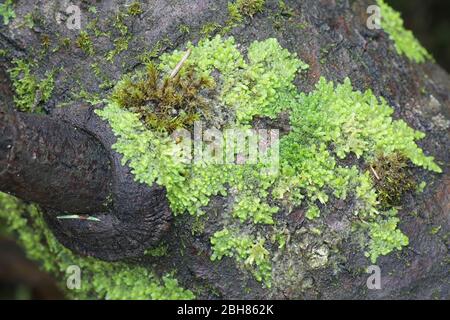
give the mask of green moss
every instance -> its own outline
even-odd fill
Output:
[[[386,255],[390,253],[394,250],[401,250],[403,246],[407,246],[409,242],[408,238],[401,231],[397,229],[397,225],[400,220],[396,217],[389,217],[388,219],[375,221],[369,224],[369,233],[371,240],[369,244],[369,252],[365,253],[368,258],[369,256],[372,263],[376,263],[378,257]],[[388,215],[395,215],[396,213],[394,208]]]
[[[377,191],[378,199],[382,208],[388,208],[400,205],[403,195],[407,192],[416,190],[416,183],[409,171],[407,160],[403,155],[396,153],[388,155],[380,154],[375,159],[370,165],[373,183]]]
[[[190,33],[190,27],[188,25],[184,24],[180,24],[178,28],[178,29],[181,33],[188,34]]]
[[[88,8],[88,12],[93,14],[97,14],[97,12],[98,12],[96,7],[92,5],[93,6],[89,6]]]
[[[305,215],[306,218],[312,220],[316,219],[316,218],[320,217],[320,209],[315,205],[313,205],[309,207]]]
[[[119,11],[115,16],[111,23],[113,27],[118,35],[113,41],[114,49],[110,50],[105,56],[106,60],[112,63],[117,55],[124,51],[128,50],[129,44],[133,36],[129,32],[128,27],[125,22],[126,18],[130,15],[126,12]]]
[[[442,227],[443,226],[435,226],[430,229],[430,233],[431,235],[435,235],[439,233],[441,231]]]
[[[225,25],[222,29],[221,34],[224,35],[240,24],[245,20],[245,17],[249,17],[252,18],[255,14],[263,12],[265,3],[265,0],[239,0],[232,2],[228,2],[228,13],[229,17],[225,24]]]
[[[20,59],[15,59],[11,62],[14,66],[8,70],[15,92],[14,101],[18,109],[24,112],[32,112],[41,110],[41,105],[47,102],[51,97],[54,87],[54,72],[46,72],[45,78],[41,79],[32,73],[33,64],[27,61]]]
[[[421,63],[432,58],[425,48],[424,48],[414,36],[412,32],[404,28],[404,23],[400,14],[393,9],[383,0],[376,0],[381,9],[381,27],[387,32],[394,43],[398,54],[402,54],[411,60],[417,63]]]
[[[79,92],[73,93],[72,94],[74,100],[84,101],[92,105],[95,105],[101,103],[103,100],[98,93],[89,92],[84,89],[81,89]]]
[[[274,224],[273,215],[279,211],[279,207],[272,207],[267,203],[263,201],[258,197],[253,195],[245,195],[239,198],[239,199],[234,205],[232,213],[233,217],[239,218],[242,222],[251,219],[255,224],[260,223],[269,225]]]
[[[256,14],[262,12],[264,8],[265,2],[265,0],[237,0],[234,4],[241,15],[252,17]]]
[[[90,20],[85,29],[90,32],[96,37],[100,37],[102,36],[108,38],[110,38],[111,31],[106,32],[101,30],[98,24],[99,24],[99,18],[95,18]]]
[[[124,12],[123,11],[119,11],[114,17],[114,18],[112,21],[112,26],[118,31],[120,35],[124,36],[128,34],[128,27],[125,22],[126,19],[128,15]]]
[[[163,243],[158,246],[154,248],[150,249],[147,249],[144,254],[147,256],[157,257],[161,257],[166,256],[168,251],[168,246],[165,244]]]
[[[193,236],[197,236],[203,234],[204,231],[206,226],[206,221],[207,223],[205,216],[196,216],[195,219],[192,224],[191,229],[191,233]]]
[[[298,23],[297,26],[299,29],[304,30],[308,27],[308,24],[305,22],[301,23]]]
[[[299,93],[292,81],[309,67],[294,55],[280,46],[276,39],[253,42],[247,49],[247,60],[243,56],[232,39],[217,36],[212,39],[201,40],[196,47],[188,42],[187,46],[192,52],[180,72],[180,76],[186,76],[190,72],[210,78],[215,71],[218,85],[210,103],[222,108],[229,118],[237,121],[227,123],[227,128],[249,128],[255,116],[276,119],[282,111],[290,114],[291,131],[282,137],[280,143],[280,173],[273,175],[267,175],[268,163],[261,161],[256,164],[219,164],[204,162],[186,163],[172,156],[179,151],[180,145],[169,138],[168,134],[145,126],[139,111],[130,112],[127,106],[134,104],[125,100],[113,99],[107,107],[96,112],[104,119],[108,120],[118,139],[114,147],[123,157],[123,162],[130,166],[137,181],[151,185],[155,182],[166,187],[170,204],[174,214],[189,213],[198,216],[203,214],[202,207],[207,206],[212,196],[231,194],[234,198],[234,205],[220,213],[233,227],[233,231],[215,234],[213,246],[215,260],[224,255],[239,255],[238,262],[247,261],[249,254],[240,255],[232,249],[235,238],[244,237],[246,251],[256,243],[271,239],[272,232],[268,228],[275,223],[273,215],[281,209],[288,212],[305,202],[311,205],[307,209],[310,224],[319,219],[321,213],[315,203],[327,204],[332,196],[340,199],[355,198],[354,210],[359,219],[373,225],[380,224],[387,215],[380,204],[370,171],[362,171],[358,166],[346,167],[337,164],[350,156],[355,156],[367,164],[371,164],[381,151],[387,156],[398,153],[416,165],[437,172],[442,170],[416,145],[415,140],[423,138],[424,134],[411,129],[403,120],[392,120],[393,109],[381,98],[375,97],[370,90],[363,93],[354,90],[348,78],[342,84],[336,85],[321,78],[315,90],[308,94]],[[157,67],[163,78],[170,73],[186,53],[176,50],[171,53],[163,54]],[[248,221],[259,225],[267,231],[267,238],[257,236],[255,228],[250,235],[244,226]],[[269,276],[263,276],[253,269],[252,274],[266,282]],[[386,245],[382,252],[393,249]],[[199,120],[208,120],[202,115]],[[232,139],[225,135],[225,140]]]
[[[208,102],[200,93],[214,88],[215,84],[214,80],[210,77],[201,74],[197,75],[192,68],[173,77],[166,76],[160,80],[160,73],[154,64],[150,63],[147,67],[145,74],[137,75],[133,80],[130,76],[123,79],[116,88],[112,96],[113,101],[133,112],[138,114],[143,123],[150,129],[171,132],[177,129],[193,125],[194,122],[199,119],[199,113],[207,114],[209,109]]]
[[[145,65],[152,63],[154,59],[158,58],[158,57],[163,50],[165,46],[171,46],[172,44],[169,38],[163,38],[162,40],[158,40],[151,50],[147,51],[144,52],[139,55],[138,58],[141,63]]]
[[[200,34],[204,37],[209,37],[215,33],[215,32],[221,28],[221,25],[217,23],[211,22],[210,23],[206,23],[201,29]]]
[[[418,193],[423,193],[427,185],[428,184],[424,181],[420,182],[417,186],[416,191]]]
[[[86,31],[82,30],[78,36],[75,43],[77,47],[84,51],[87,55],[93,55],[95,54],[92,40],[90,36]]]
[[[47,51],[51,44],[51,40],[49,36],[45,34],[43,36],[42,34],[40,41],[41,39],[41,46],[43,47],[44,51]]]
[[[57,41],[57,45],[52,49],[52,53],[55,53],[59,51],[60,50],[68,49],[70,47],[71,43],[71,39],[67,37],[63,37],[65,38],[58,38]]]
[[[0,219],[7,227],[8,234],[15,235],[30,259],[36,260],[41,266],[43,270],[50,273],[62,281],[60,287],[64,289],[66,271],[69,266],[74,265],[79,266],[82,272],[81,277],[81,290],[66,291],[69,296],[76,299],[194,299],[193,293],[180,287],[173,275],[168,274],[160,279],[152,272],[142,267],[121,263],[108,263],[89,258],[78,257],[62,246],[54,237],[47,227],[39,210],[36,206],[26,204],[4,193],[0,193]]]
[[[227,23],[227,25],[232,26],[234,26],[243,21],[244,18],[243,17],[236,2],[228,2],[228,7],[229,19]]]
[[[131,3],[128,8],[128,14],[132,16],[137,16],[143,13],[143,11],[141,5],[142,4],[137,1]]]
[[[11,19],[14,19],[16,16],[13,6],[13,0],[6,0],[5,2],[0,4],[0,16],[2,17],[4,26],[5,25],[8,25]]]
[[[130,39],[131,41],[131,36],[122,36],[117,38],[113,40],[114,49],[110,51],[106,54],[106,60],[110,62],[113,62],[115,57],[122,52],[128,50],[129,44]]]
[[[26,27],[30,29],[31,29],[34,27],[35,23],[35,14],[34,12],[30,12],[26,14],[25,14],[23,18],[23,23],[19,26],[22,27]]]
[[[249,269],[258,281],[264,281],[267,287],[271,287],[271,266],[269,252],[264,246],[264,239],[255,239],[252,236],[238,235],[227,229],[223,229],[223,230],[216,232],[211,239],[213,253],[211,257],[212,261],[222,259],[224,256],[233,257],[245,267]]]
[[[278,0],[278,10],[272,12],[270,18],[275,29],[278,30],[282,30],[284,25],[285,21],[291,20],[292,17],[294,17],[295,13],[294,9],[293,9],[286,4],[285,1],[280,0],[279,2]]]

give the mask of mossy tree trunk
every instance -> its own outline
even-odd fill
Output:
[[[128,263],[143,266],[162,274],[176,270],[177,278],[183,286],[194,291],[199,298],[424,298],[434,297],[448,298],[448,242],[450,202],[449,152],[450,76],[431,61],[418,64],[399,54],[386,31],[367,29],[367,7],[376,1],[286,0],[282,6],[278,1],[266,1],[263,10],[252,17],[246,17],[226,33],[245,47],[256,39],[277,38],[282,46],[295,53],[310,66],[305,81],[295,81],[299,91],[310,92],[321,75],[331,81],[340,82],[348,76],[356,88],[362,91],[370,89],[378,96],[384,97],[395,110],[394,117],[403,119],[413,128],[426,132],[427,136],[421,143],[422,148],[436,157],[444,172],[441,176],[418,170],[414,173],[430,186],[422,195],[406,195],[401,207],[402,228],[410,239],[410,246],[402,255],[385,257],[379,262],[384,275],[383,290],[367,290],[365,269],[368,263],[354,241],[341,244],[341,260],[332,267],[307,270],[282,281],[283,286],[265,287],[229,258],[216,262],[211,261],[210,237],[222,226],[216,215],[228,205],[223,197],[213,197],[206,209],[207,219],[199,224],[197,218],[187,215],[177,216],[168,230],[167,203],[156,208],[162,215],[146,221],[150,224],[159,219],[164,221],[150,241],[152,245],[163,244],[165,254],[141,257]],[[98,102],[109,94],[113,85],[124,75],[166,51],[183,48],[187,41],[197,41],[208,33],[217,33],[229,22],[228,1],[204,0],[195,1],[161,0],[141,4],[141,10],[132,13],[125,1],[100,1],[95,4],[95,11],[88,2],[80,1],[83,34],[55,22],[55,15],[67,10],[61,3],[44,3],[37,0],[16,2],[16,19],[0,29],[1,60],[5,69],[17,66],[17,59],[31,62],[33,75],[37,81],[44,79],[48,70],[55,70],[55,85],[51,97],[39,105],[47,116],[16,113],[5,109],[0,112],[0,189],[52,209],[83,214],[108,210],[108,197],[111,193],[111,159],[107,154],[112,152],[90,134],[50,115],[59,113],[57,106],[81,104],[83,100]],[[166,201],[164,191],[155,187],[135,192],[133,213],[142,201],[144,209]],[[329,218],[326,223],[338,227],[339,217],[352,211],[351,204],[337,201],[326,210]],[[305,212],[300,209],[280,218],[288,231],[294,233],[304,225]],[[111,242],[120,248],[132,245],[131,254],[114,252],[101,258],[115,261],[120,255],[135,256],[142,248],[136,249],[132,240]],[[97,247],[92,252],[84,245],[70,244],[82,253],[94,255],[103,247],[93,242]],[[138,230],[142,223],[146,232],[152,229],[138,219],[130,220]],[[135,232],[128,224],[116,237]],[[10,106],[14,105],[7,92],[3,100]],[[281,118],[277,128],[290,127]],[[286,260],[286,264],[296,264],[295,258]],[[17,79],[11,79],[13,86],[17,89]],[[66,233],[49,223],[57,232]],[[77,237],[73,242],[84,241]],[[71,243],[65,237],[64,244]]]

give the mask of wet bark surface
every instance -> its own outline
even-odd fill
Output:
[[[403,119],[413,128],[425,132],[427,137],[418,144],[428,154],[435,156],[444,173],[439,175],[415,168],[414,175],[429,185],[422,195],[406,195],[400,210],[401,228],[410,239],[410,245],[401,252],[380,258],[378,263],[383,273],[382,290],[368,290],[366,285],[367,275],[364,270],[369,264],[355,240],[349,237],[339,245],[343,258],[337,269],[305,270],[298,280],[284,286],[270,289],[264,288],[246,272],[239,269],[230,257],[217,262],[211,262],[210,236],[223,227],[215,212],[220,212],[226,204],[226,199],[216,196],[205,210],[208,215],[202,235],[193,235],[195,218],[185,215],[175,217],[171,229],[164,228],[162,241],[168,245],[168,254],[163,257],[142,257],[129,261],[152,269],[161,274],[177,269],[177,278],[184,287],[195,290],[199,298],[360,298],[364,299],[449,298],[448,236],[449,232],[450,192],[449,160],[450,78],[446,72],[431,62],[417,65],[398,55],[388,35],[381,30],[369,30],[366,26],[366,10],[371,1],[317,0],[296,1],[288,0],[286,4],[294,10],[292,18],[279,17],[278,1],[267,1],[265,10],[230,32],[244,48],[255,40],[276,37],[282,46],[293,52],[310,65],[306,81],[295,81],[299,91],[310,92],[321,76],[339,83],[348,76],[356,89],[363,90],[371,89],[377,96],[383,96],[395,110],[394,118]],[[131,36],[128,50],[118,54],[113,63],[106,62],[104,57],[114,46],[112,38],[99,36],[94,43],[95,55],[87,55],[73,43],[80,31],[67,29],[64,24],[55,24],[55,14],[65,11],[66,1],[18,1],[16,13],[19,17],[36,9],[39,18],[32,28],[20,28],[18,18],[9,26],[0,28],[0,48],[7,50],[7,55],[0,59],[6,67],[10,67],[12,59],[38,57],[37,73],[43,76],[46,70],[57,69],[55,89],[50,101],[45,107],[48,114],[56,114],[58,108],[68,104],[79,103],[79,93],[83,90],[106,97],[112,86],[104,86],[106,78],[110,84],[118,81],[123,74],[133,71],[142,65],[140,54],[158,48],[157,53],[183,48],[188,40],[196,41],[202,36],[201,27],[209,22],[224,24],[227,18],[227,1],[200,0],[195,2],[184,0],[158,0],[143,4],[143,14],[125,21]],[[88,13],[89,2],[81,2],[83,29],[94,19],[98,17],[98,29],[118,34],[112,23],[122,1],[96,1],[96,15]],[[332,225],[351,213],[352,204],[335,201],[324,210],[325,224]],[[293,233],[303,224],[304,214],[301,210],[290,215],[281,214],[277,217]],[[72,39],[71,47],[41,52],[43,35],[50,36],[51,48],[56,48],[60,36]],[[79,246],[79,239],[60,239],[67,245]],[[97,62],[103,72],[97,76],[90,66]],[[190,33],[180,31],[180,25],[189,25]],[[431,228],[440,226],[438,234],[430,232]],[[280,118],[278,127],[285,127],[286,123]],[[84,247],[80,249],[89,255],[89,249]],[[145,200],[137,196],[133,201]],[[294,237],[291,241],[300,241]]]
[[[107,211],[107,198],[110,194],[111,178],[111,168],[106,151],[100,143],[89,134],[61,120],[42,115],[0,111],[0,130],[1,134],[0,143],[0,183],[2,191],[10,193],[26,200],[38,203],[45,207],[56,209],[63,212],[82,213]]]

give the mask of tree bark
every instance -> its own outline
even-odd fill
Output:
[[[64,212],[68,212],[76,214],[87,214],[93,212],[105,212],[108,208],[107,198],[111,193],[111,183],[112,175],[110,161],[104,147],[94,137],[66,122],[43,115],[27,114],[0,110],[0,191],[7,192],[25,200],[35,202],[45,207]]]
[[[280,286],[267,289],[235,264],[233,258],[225,258],[218,262],[211,262],[210,237],[224,226],[218,215],[228,205],[226,197],[214,197],[205,209],[206,221],[201,236],[192,233],[198,221],[188,214],[170,218],[164,189],[133,184],[129,169],[121,173],[127,182],[120,185],[108,165],[115,166],[121,158],[110,149],[114,141],[110,134],[106,140],[97,145],[90,135],[94,132],[97,140],[109,130],[106,124],[91,118],[92,110],[84,110],[81,118],[65,115],[52,118],[30,115],[14,115],[4,112],[0,117],[0,189],[58,210],[70,208],[70,212],[88,213],[87,208],[101,212],[102,225],[84,224],[74,221],[63,224],[53,218],[57,213],[50,209],[47,220],[61,242],[75,251],[109,260],[141,255],[146,247],[163,242],[168,246],[166,257],[140,257],[139,265],[165,274],[177,269],[177,278],[184,287],[195,290],[198,298],[341,298],[449,298],[448,276],[448,242],[450,202],[449,150],[450,146],[449,130],[442,124],[450,118],[450,76],[434,63],[415,64],[397,53],[393,43],[383,30],[370,30],[366,27],[368,6],[374,1],[285,0],[292,13],[281,12],[277,0],[267,0],[264,11],[231,31],[238,44],[247,45],[255,40],[276,37],[282,46],[295,53],[310,66],[306,80],[295,84],[300,92],[310,92],[321,76],[338,83],[349,76],[355,88],[364,91],[370,88],[377,96],[384,97],[395,110],[394,117],[403,119],[413,128],[426,132],[427,136],[419,145],[429,153],[435,155],[444,172],[441,176],[416,169],[417,177],[428,182],[428,187],[422,195],[407,197],[400,210],[402,229],[410,239],[410,246],[402,254],[383,257],[379,263],[384,275],[383,290],[368,291],[366,286],[367,274],[361,271],[368,267],[367,261],[353,239],[349,238],[341,244],[342,258],[333,269],[307,270]],[[131,36],[128,50],[118,54],[113,63],[104,65],[104,57],[114,46],[114,39],[99,38],[94,44],[95,54],[88,55],[75,45],[44,54],[37,68],[37,74],[44,75],[44,71],[64,67],[56,79],[55,91],[46,108],[49,114],[59,114],[55,105],[75,102],[67,92],[78,93],[84,89],[104,97],[110,93],[102,89],[105,78],[113,82],[142,64],[141,54],[157,48],[158,53],[184,47],[187,41],[197,41],[204,36],[201,28],[207,24],[225,24],[228,18],[228,1],[206,0],[156,0],[144,4],[141,16],[125,21]],[[64,12],[66,8],[45,4],[39,12],[44,22],[28,30],[14,25],[0,28],[0,47],[8,51],[6,58],[1,58],[8,66],[15,57],[33,58],[41,44],[43,35],[49,35],[55,47],[58,42],[57,34],[76,41],[77,33],[53,22],[55,12]],[[115,21],[117,8],[124,8],[124,1],[97,2],[98,29],[118,33],[110,21]],[[338,224],[342,216],[352,211],[351,204],[337,202],[326,208],[327,224]],[[300,211],[280,217],[280,222],[293,234],[304,224],[304,214]],[[18,2],[16,13],[20,18],[43,1]],[[104,200],[110,192],[119,197],[114,200],[113,215],[104,214]],[[88,4],[80,1],[84,22],[95,19],[88,11]],[[102,66],[102,77],[98,76],[90,69],[93,63]],[[302,258],[297,256],[286,262],[294,268]],[[437,236],[430,233],[431,226],[441,226]],[[180,24],[191,26],[189,33],[181,31]],[[299,236],[290,240],[295,245],[303,239]],[[140,239],[130,239],[136,233]],[[173,218],[172,228],[167,227]],[[106,161],[104,152],[109,154]]]

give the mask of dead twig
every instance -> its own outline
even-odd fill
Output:
[[[174,78],[179,72],[186,61],[190,55],[193,49],[189,48],[183,57],[173,70],[170,75],[170,78]]]
[[[370,168],[377,180],[380,180],[380,178],[376,171],[375,170],[371,165]]]

